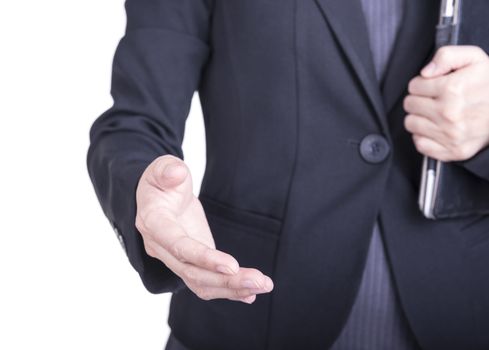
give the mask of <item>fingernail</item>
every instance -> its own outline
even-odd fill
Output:
[[[216,267],[216,269],[218,272],[230,275],[236,274],[235,273],[230,267],[222,265],[220,265]]]
[[[270,292],[270,290],[266,290],[265,288],[249,288],[246,290],[250,293],[257,294],[262,294]]]
[[[247,279],[249,280],[244,280],[241,282],[241,286],[244,288],[249,288],[256,289],[263,288],[255,281],[254,281]]]
[[[424,75],[431,75],[435,72],[436,68],[436,66],[434,62],[431,62],[423,68],[421,72]]]

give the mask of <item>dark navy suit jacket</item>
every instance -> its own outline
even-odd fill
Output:
[[[406,0],[406,16],[381,90],[376,81],[360,0],[126,0],[127,30],[118,46],[113,63],[112,95],[115,103],[95,121],[91,129],[87,165],[102,208],[123,241],[132,266],[138,271],[146,288],[153,293],[174,292],[168,321],[175,335],[191,349],[274,349],[326,349],[336,338],[346,320],[359,285],[374,221],[379,215],[387,250],[403,309],[420,345],[425,349],[489,349],[489,216],[433,221],[425,219],[416,207],[422,156],[416,152],[411,138],[404,128],[402,103],[408,82],[433,55],[433,32],[438,16],[439,0]],[[218,248],[235,256],[242,266],[256,267],[273,278],[275,285],[273,293],[259,296],[253,305],[224,300],[203,301],[196,296],[165,265],[145,254],[140,235],[135,228],[135,192],[138,179],[148,164],[163,153],[183,157],[181,145],[192,96],[198,89],[206,126],[207,163],[200,196]],[[488,50],[487,6],[484,0],[468,0],[471,5],[465,12],[472,22],[461,30],[466,43],[476,43]],[[386,159],[377,163],[368,162],[358,149],[367,135],[382,135],[391,149]],[[489,181],[489,150],[457,164]]]

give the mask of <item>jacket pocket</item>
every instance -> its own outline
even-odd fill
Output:
[[[176,336],[188,347],[194,350],[205,349],[236,349],[265,349],[268,319],[272,293],[258,294],[254,303],[250,305],[241,302],[224,299],[217,299],[206,301],[199,298],[188,289],[184,288],[172,296],[170,308],[169,324]],[[236,208],[207,197],[199,196],[216,244],[216,248],[230,254],[236,258],[241,267],[256,268],[273,279],[275,255],[277,250],[281,225],[281,221],[264,215]]]
[[[232,255],[237,259],[240,266],[247,267],[254,267],[271,277],[273,273],[273,263],[281,222],[277,219],[260,214],[235,208],[204,196],[199,196],[203,207],[216,244],[216,248]]]
[[[277,236],[281,227],[281,220],[265,215],[233,207],[203,195],[200,195],[199,198],[204,208],[206,215],[216,219],[224,221],[230,224],[245,228],[252,233]]]

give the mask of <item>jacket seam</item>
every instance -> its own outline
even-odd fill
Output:
[[[225,40],[226,45],[225,52],[228,57],[230,65],[230,72],[233,84],[233,90],[236,97],[237,108],[239,115],[239,122],[240,128],[238,133],[238,143],[237,148],[235,153],[234,162],[233,172],[231,176],[230,189],[229,188],[228,198],[232,198],[236,190],[236,184],[237,170],[240,158],[242,151],[243,135],[244,131],[244,124],[243,110],[240,96],[239,85],[236,76],[236,72],[233,57],[230,50],[230,41],[228,35],[229,24],[226,17],[225,12],[225,4],[221,2],[221,13],[223,22],[225,29],[223,33]]]
[[[283,232],[287,218],[286,214],[287,214],[290,201],[291,192],[295,177],[298,162],[300,131],[300,107],[299,84],[298,50],[298,4],[298,0],[294,0],[292,17],[293,27],[292,37],[293,42],[294,70],[295,90],[295,102],[296,126],[295,143],[294,158],[286,196],[284,207],[282,213],[282,220],[280,228],[278,232],[278,239],[273,259],[274,260],[273,265],[272,274],[275,275],[277,269],[279,252],[283,241]],[[270,296],[267,315],[266,330],[265,349],[270,349],[270,344],[271,334],[270,334],[273,309],[273,300],[274,296],[273,292]]]

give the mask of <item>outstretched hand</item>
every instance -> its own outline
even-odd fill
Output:
[[[152,162],[142,175],[138,185],[136,196],[137,206],[136,227],[142,236],[147,254],[158,259],[182,279],[189,289],[202,299],[206,300],[224,298],[251,303],[256,299],[256,294],[271,292],[273,288],[272,280],[256,269],[240,267],[238,261],[232,256],[216,249],[215,243],[202,206],[198,198],[193,194],[191,174],[187,166],[180,158],[170,155],[164,155]]]

